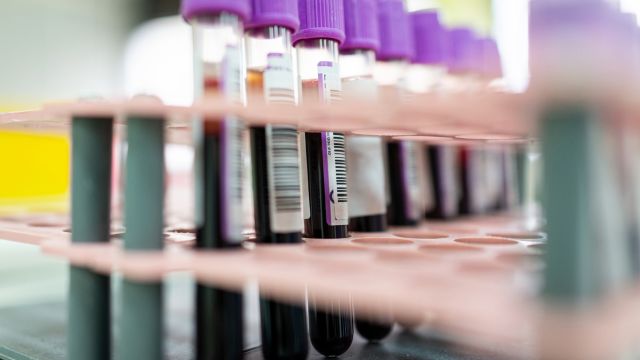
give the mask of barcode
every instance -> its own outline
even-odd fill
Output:
[[[267,87],[267,92],[266,97],[268,102],[276,104],[294,104],[295,102],[294,92],[292,88],[272,87]]]
[[[228,117],[223,122],[223,132],[221,142],[222,167],[223,171],[221,177],[221,196],[223,208],[222,213],[222,232],[226,241],[237,243],[243,239],[241,235],[243,223],[243,166],[243,133],[244,127],[242,123],[233,117]]]
[[[343,134],[335,133],[333,134],[334,156],[337,191],[337,199],[338,203],[348,203],[347,180],[347,168],[345,146],[345,137]]]
[[[348,194],[347,190],[348,186],[345,137],[345,135],[331,132],[321,132],[324,170],[324,195],[326,211],[325,216],[328,225],[336,226],[348,224]]]
[[[237,46],[227,45],[226,52],[223,60],[222,67],[223,72],[222,79],[224,93],[227,98],[235,102],[242,103],[244,91],[243,84],[244,86],[243,70],[241,66],[242,62],[242,54],[240,50]]]
[[[275,208],[277,212],[301,212],[301,188],[299,176],[297,132],[294,127],[271,126],[271,143],[273,175],[273,186],[275,202]]]
[[[230,156],[229,157],[230,162],[229,166],[230,174],[232,174],[229,189],[231,192],[231,199],[238,204],[242,204],[243,166],[242,142],[243,131],[243,127],[236,123],[235,126],[229,126],[229,131],[228,136]]]

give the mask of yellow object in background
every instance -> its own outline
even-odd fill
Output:
[[[445,25],[449,27],[460,26],[469,26],[482,35],[490,35],[492,30],[492,0],[438,0],[440,7],[443,21]]]
[[[467,26],[472,28],[481,35],[490,35],[492,30],[492,0],[406,0],[408,11],[414,11],[437,8],[439,10],[442,22],[448,27]]]
[[[66,202],[70,180],[70,146],[67,137],[61,135],[28,133],[8,131],[0,131],[0,167],[2,175],[0,179],[0,208],[4,208],[3,213],[10,213],[12,209],[20,209],[28,211],[48,211],[63,210],[68,206]]]

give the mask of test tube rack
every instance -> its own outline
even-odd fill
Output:
[[[584,192],[577,191],[564,197],[557,210],[551,211],[545,202],[546,219],[522,211],[443,222],[428,222],[413,228],[394,228],[384,234],[353,234],[347,240],[306,239],[304,244],[267,246],[252,243],[250,229],[241,251],[208,251],[191,249],[194,237],[187,204],[174,204],[167,209],[167,225],[154,224],[156,250],[125,250],[117,237],[123,233],[116,208],[110,218],[107,199],[90,198],[103,204],[102,213],[91,215],[101,234],[83,232],[88,239],[70,242],[71,222],[66,214],[28,215],[13,214],[0,218],[0,238],[39,246],[45,254],[65,259],[74,267],[104,277],[116,272],[137,283],[158,283],[170,272],[187,271],[200,283],[239,292],[247,282],[257,281],[264,294],[285,302],[304,303],[307,288],[319,307],[350,298],[358,315],[388,317],[406,323],[423,323],[454,335],[461,344],[507,349],[512,358],[593,359],[612,358],[631,348],[640,331],[638,291],[632,284],[615,296],[607,296],[595,306],[557,306],[538,297],[543,283],[548,283],[565,259],[567,272],[574,275],[582,268],[571,261],[582,255],[579,234],[561,231],[578,229],[588,215],[574,213]],[[353,134],[384,136],[436,144],[498,144],[523,147],[542,135],[543,153],[563,142],[552,134],[568,134],[555,127],[563,121],[536,111],[532,96],[490,92],[460,93],[454,97],[434,94],[403,98],[394,92],[382,95],[377,103],[349,99],[333,105],[310,101],[298,107],[267,105],[257,96],[249,96],[249,107],[241,107],[215,97],[189,107],[167,106],[148,100],[82,102],[45,105],[42,109],[18,113],[0,114],[0,129],[72,133],[73,147],[79,147],[73,134],[79,130],[74,123],[80,118],[84,124],[101,124],[102,128],[83,133],[85,140],[110,151],[112,127],[131,126],[131,118],[157,124],[167,130],[166,142],[189,144],[191,119],[218,119],[232,113],[251,123],[279,123],[296,125],[301,130],[338,130]],[[557,178],[568,174],[561,167],[580,157],[569,152],[559,160],[546,164],[545,193],[566,190]],[[103,188],[93,190],[108,198],[108,183],[96,180]],[[567,211],[579,220],[558,219],[558,210]],[[556,286],[566,286],[583,278],[563,278]],[[553,238],[552,233],[573,236],[570,240]],[[574,120],[585,114],[576,112],[566,115]],[[68,336],[81,336],[72,328]],[[72,158],[74,168],[82,159]],[[548,241],[544,229],[551,229]],[[140,144],[129,143],[130,150]],[[109,161],[103,152],[101,161]],[[555,243],[570,244],[563,248]],[[110,164],[97,164],[104,169]]]

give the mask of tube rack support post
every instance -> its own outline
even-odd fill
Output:
[[[72,215],[72,229],[71,238],[74,243],[108,242],[110,238],[110,202],[113,126],[113,118],[101,118],[73,117],[72,122]],[[111,335],[110,276],[96,273],[88,269],[71,265],[69,276],[68,329],[67,358],[71,360],[102,359],[107,360],[111,358]]]
[[[542,202],[547,221],[547,229],[549,240],[545,257],[546,264],[543,294],[547,299],[574,302],[581,302],[596,295],[600,286],[594,262],[596,247],[590,234],[592,216],[591,171],[593,164],[591,157],[592,135],[597,127],[594,111],[584,104],[562,104],[547,107],[542,115],[540,126],[541,149],[543,162]]]
[[[125,222],[124,250],[129,253],[154,251],[163,249],[163,217],[165,184],[164,179],[164,119],[129,117],[127,124],[127,140],[128,145],[126,165]],[[151,360],[163,358],[163,282],[144,282],[124,277],[121,289],[122,309],[116,324],[117,334],[116,359],[147,359]]]

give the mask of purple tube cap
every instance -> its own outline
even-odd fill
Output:
[[[251,9],[250,0],[182,0],[181,5],[181,15],[188,21],[197,16],[204,16],[224,12],[232,13],[240,17],[243,21],[247,21],[250,17]]]
[[[251,18],[247,25],[248,29],[272,26],[280,26],[288,28],[293,32],[297,31],[300,26],[300,22],[298,12],[298,0],[251,0],[252,10]]]
[[[439,19],[437,11],[418,11],[410,14],[411,24],[413,33],[414,45],[414,50],[412,62],[419,64],[434,65],[443,64],[445,59],[446,43],[446,33]]]
[[[484,76],[491,78],[498,78],[503,75],[502,71],[502,67],[501,60],[497,44],[495,40],[490,38],[486,38],[481,40],[482,48],[482,72]]]
[[[344,0],[345,36],[345,40],[341,47],[341,50],[349,51],[350,50],[372,50],[377,51],[380,46],[379,31],[377,13],[377,0]]]
[[[403,60],[407,60],[411,58],[413,51],[413,38],[410,23],[409,16],[404,7],[403,0],[378,0],[377,5],[379,28],[380,47],[377,54],[377,59],[382,61]]]
[[[461,27],[450,29],[447,33],[447,42],[446,63],[448,71],[452,73],[462,73],[472,71],[472,57],[474,36],[472,31],[469,28]]]
[[[298,0],[298,6],[300,25],[299,31],[294,34],[293,39],[294,44],[300,41],[318,39],[327,39],[334,40],[341,44],[345,41],[344,23],[343,0]]]

